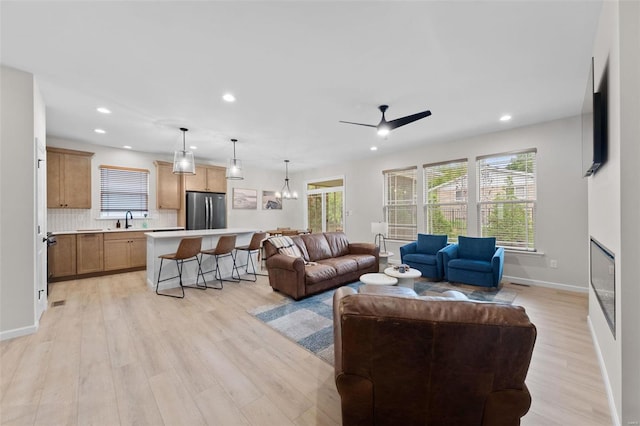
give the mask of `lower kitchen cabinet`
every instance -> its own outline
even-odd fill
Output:
[[[103,240],[103,233],[91,233],[89,234],[78,234],[76,243],[77,247],[76,263],[77,261],[76,271],[77,275],[104,271]]]
[[[48,272],[49,278],[56,278],[76,275],[76,235],[73,234],[56,235],[56,244],[50,247],[48,253]]]
[[[146,266],[146,238],[143,232],[137,232],[134,231],[130,232],[108,233],[104,234],[104,267],[105,271],[142,267]]]

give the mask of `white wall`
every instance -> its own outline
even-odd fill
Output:
[[[99,220],[100,208],[100,180],[99,165],[109,165],[146,169],[150,170],[149,185],[149,201],[150,215],[148,222],[150,227],[177,226],[177,215],[175,210],[156,210],[156,175],[154,161],[173,161],[172,153],[154,154],[101,146],[49,136],[46,141],[48,146],[86,151],[96,153],[92,159],[92,209],[48,209],[48,231],[56,232],[71,231],[79,229],[114,228],[116,220]],[[283,210],[263,210],[261,204],[262,190],[277,191],[282,187],[284,176],[284,168],[282,173],[250,166],[245,163],[245,179],[240,181],[227,181],[227,203],[228,227],[248,227],[267,230],[282,226],[289,226],[294,222],[295,206],[301,203],[301,200],[284,202]],[[232,204],[233,188],[254,189],[258,192],[258,208],[254,210],[233,209]],[[225,166],[200,159],[195,159],[198,163]],[[133,221],[135,227],[141,226],[143,220],[137,219]]]
[[[32,75],[18,70],[2,66],[0,70],[1,77],[0,96],[0,120],[2,124],[0,134],[0,340],[34,332],[37,327],[35,304],[36,297],[35,274],[36,265],[35,246],[36,227],[35,210],[35,147],[34,136],[42,134],[42,129],[37,129],[35,124],[43,125],[44,108]]]
[[[586,180],[581,177],[581,124],[579,116],[540,124],[451,142],[435,144],[425,144],[417,148],[400,152],[393,152],[393,137],[383,143],[384,147],[374,154],[363,153],[363,160],[339,164],[295,174],[292,179],[295,183],[344,174],[346,183],[345,206],[352,214],[346,217],[345,230],[351,241],[373,241],[373,236],[370,232],[370,222],[382,220],[383,188],[382,170],[413,166],[418,166],[418,193],[422,192],[422,164],[464,158],[469,160],[469,182],[475,182],[475,156],[533,148],[537,148],[538,181],[536,237],[536,247],[543,255],[507,253],[505,263],[505,276],[515,282],[561,287],[586,291],[587,285],[587,214]],[[470,207],[469,235],[478,235],[474,209]],[[387,248],[395,253],[395,258],[399,260],[399,246],[405,242],[387,242]],[[418,207],[419,232],[423,232],[422,208]],[[558,269],[549,268],[549,259],[557,259]],[[469,187],[469,199],[475,199],[476,187]],[[298,226],[304,226],[304,217],[302,209],[298,217]]]
[[[611,332],[592,288],[589,293],[589,319],[594,334],[596,346],[602,361],[608,393],[614,406],[614,423],[619,424],[638,424],[640,419],[640,316],[638,309],[640,302],[640,265],[638,261],[640,253],[640,225],[637,218],[640,205],[638,165],[640,161],[639,137],[640,95],[640,8],[637,2],[627,1],[604,2],[594,47],[595,67],[595,82],[599,81],[608,62],[608,162],[589,181],[588,193],[589,217],[589,233],[615,253],[616,281],[616,326],[615,335]]]

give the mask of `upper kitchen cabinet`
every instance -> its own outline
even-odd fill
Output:
[[[160,161],[155,161],[157,181],[156,182],[156,191],[157,205],[158,209],[180,209],[181,205],[181,176],[179,175],[173,174],[173,164],[168,162]]]
[[[186,191],[196,191],[211,192],[226,193],[227,189],[227,184],[225,176],[226,169],[224,167],[204,165],[196,165],[196,175],[186,175],[185,181]]]
[[[87,209],[91,209],[91,160],[94,153],[49,147],[47,149],[47,208],[66,208]]]

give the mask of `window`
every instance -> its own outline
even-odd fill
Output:
[[[131,211],[135,217],[141,217],[148,213],[148,184],[149,170],[100,165],[101,187],[101,217],[123,217],[127,211]]]
[[[417,177],[417,167],[403,169],[383,171],[384,181],[384,220],[388,223],[389,229],[387,238],[403,240],[415,240],[417,232],[417,221],[416,217],[417,209]]]
[[[465,159],[439,163],[423,165],[424,175],[424,204],[425,232],[432,234],[446,234],[451,242],[457,241],[458,235],[467,235],[467,216],[468,204],[467,199],[468,189],[468,173],[467,166],[469,162]]]
[[[536,198],[536,149],[521,152],[479,157],[477,159],[479,182],[478,201],[478,217],[481,236],[495,236],[498,244],[506,248],[530,251],[535,251],[535,220]]]
[[[308,228],[315,232],[344,231],[344,180],[341,176],[336,178],[311,182],[307,184],[307,220]]]

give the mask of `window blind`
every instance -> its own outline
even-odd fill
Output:
[[[460,159],[447,162],[423,165],[424,179],[424,216],[426,232],[432,234],[446,234],[450,242],[456,242],[459,235],[467,235],[468,189],[468,159]]]
[[[479,182],[478,201],[478,213],[479,227],[482,236],[496,236],[497,244],[507,248],[531,251],[535,251],[535,221],[536,199],[536,150],[529,150],[520,152],[481,157],[477,159]]]
[[[133,169],[111,166],[100,166],[101,184],[101,213],[123,213],[127,211],[142,213],[148,212],[148,185],[149,171],[141,169]]]
[[[414,240],[417,233],[417,167],[403,169],[383,171],[384,181],[384,217],[390,229],[386,238],[404,240]]]

